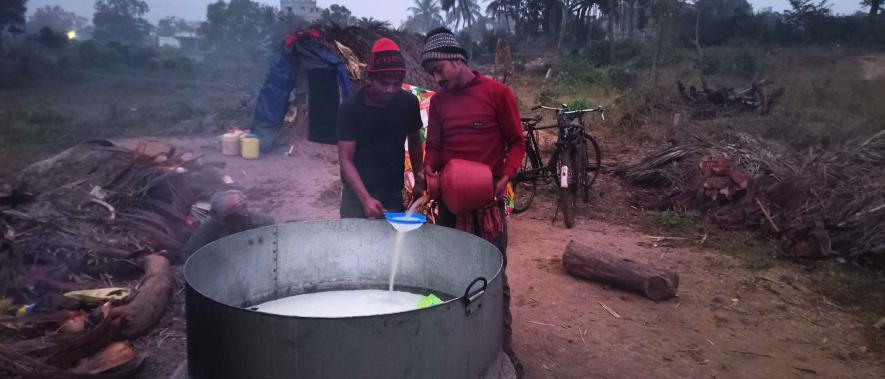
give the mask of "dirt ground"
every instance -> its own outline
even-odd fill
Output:
[[[798,377],[853,378],[885,376],[882,357],[866,345],[865,330],[871,327],[811,290],[800,268],[784,264],[765,270],[749,270],[732,257],[699,248],[676,248],[627,227],[581,218],[572,230],[550,222],[554,209],[551,201],[541,196],[528,212],[510,217],[509,274],[512,287],[515,342],[528,378],[615,378],[646,377],[665,378],[700,377],[734,378],[755,377]],[[299,141],[291,158],[281,150],[254,161],[220,155],[218,143],[210,137],[184,139],[138,139],[158,148],[169,142],[202,154],[205,161],[225,161],[225,173],[246,190],[251,207],[267,212],[280,221],[336,218],[339,190],[336,148]],[[561,255],[570,239],[599,248],[613,254],[671,269],[681,276],[678,298],[656,303],[640,296],[569,277],[562,268]],[[183,287],[179,270],[179,284],[169,311],[155,330],[135,346],[150,355],[140,378],[168,377],[186,356]],[[618,314],[618,318],[604,309],[602,303]],[[604,202],[607,197],[595,197],[593,202]],[[590,211],[605,204],[591,204]]]
[[[609,378],[645,377],[666,378],[699,377],[737,378],[746,377],[882,377],[881,357],[868,352],[864,337],[866,326],[852,316],[827,303],[812,291],[800,272],[786,267],[751,272],[731,257],[719,253],[690,248],[673,248],[626,227],[581,219],[571,231],[550,223],[552,208],[547,205],[513,217],[510,224],[509,269],[514,296],[515,341],[526,365],[527,377],[544,378],[604,377]],[[571,239],[632,260],[651,263],[677,272],[680,276],[679,296],[671,301],[655,302],[637,295],[578,280],[566,274],[561,265],[562,251]],[[604,310],[603,303],[615,312],[619,318]]]
[[[858,58],[862,71],[862,76],[864,79],[869,81],[878,79],[885,76],[885,55],[879,54],[875,54],[873,55],[869,55]]]

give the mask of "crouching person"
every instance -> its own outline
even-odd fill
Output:
[[[247,197],[240,191],[234,190],[213,193],[210,202],[209,218],[199,225],[186,243],[182,251],[185,260],[197,250],[209,243],[226,236],[247,230],[274,224],[273,217],[249,211],[246,203]]]

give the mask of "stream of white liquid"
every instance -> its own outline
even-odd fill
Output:
[[[395,280],[396,275],[398,268],[400,257],[402,253],[402,244],[405,236],[407,232],[403,231],[397,230],[395,240],[392,265],[389,278],[389,291],[393,291]]]

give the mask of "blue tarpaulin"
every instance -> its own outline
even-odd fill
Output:
[[[346,67],[337,55],[327,50],[307,35],[296,39],[295,45],[282,48],[277,59],[267,72],[266,80],[257,97],[251,123],[250,130],[258,136],[263,151],[275,146],[283,126],[283,119],[289,107],[289,95],[296,86],[297,69],[301,66],[299,60],[303,52],[309,53],[335,70],[342,95],[348,98],[351,94],[350,84]]]

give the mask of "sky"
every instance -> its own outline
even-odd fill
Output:
[[[409,15],[407,9],[413,4],[415,0],[318,0],[317,4],[322,7],[327,7],[332,4],[340,4],[346,6],[356,17],[371,17],[382,20],[390,21],[393,26],[398,26]],[[205,19],[206,5],[216,0],[146,0],[151,10],[146,16],[149,22],[155,23],[160,19],[167,16],[175,16],[190,20],[201,21]],[[94,0],[29,0],[27,5],[29,13],[35,9],[48,5],[56,5],[85,17],[91,18],[93,11]],[[850,14],[860,10],[860,0],[830,0],[834,12],[840,14]],[[789,2],[785,0],[748,0],[753,6],[756,11],[769,7],[776,12],[789,8]],[[279,0],[256,0],[264,3],[279,7]],[[480,4],[484,6],[486,0],[480,0]]]

